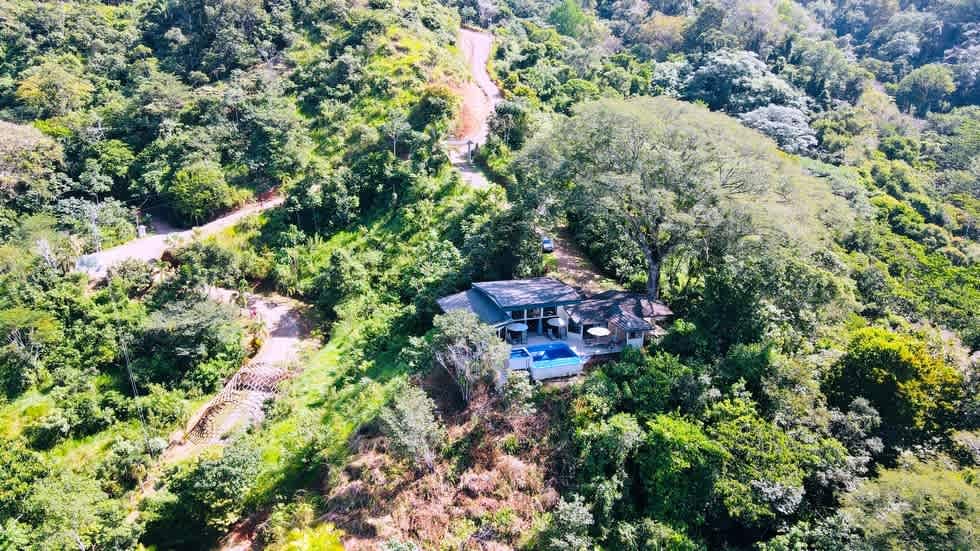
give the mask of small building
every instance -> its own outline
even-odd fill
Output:
[[[659,336],[664,332],[658,324],[673,314],[664,303],[649,300],[645,295],[618,291],[607,291],[587,298],[577,290],[553,278],[538,278],[474,283],[471,289],[439,299],[438,304],[444,312],[463,309],[472,312],[482,321],[496,328],[500,337],[512,345],[511,369],[529,369],[535,379],[567,375],[580,372],[582,363],[590,357],[615,353],[628,346],[641,347],[648,335]],[[574,363],[565,348],[580,361]]]

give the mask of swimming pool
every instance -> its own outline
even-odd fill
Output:
[[[582,373],[582,361],[576,352],[563,342],[556,342],[523,347],[512,348],[510,355],[510,370],[528,370],[534,380],[540,380],[567,376]]]
[[[526,347],[527,352],[529,353],[536,366],[540,365],[543,362],[557,362],[561,360],[567,360],[580,361],[579,357],[566,343],[560,342],[554,342]]]

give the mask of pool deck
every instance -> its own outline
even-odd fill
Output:
[[[624,345],[617,345],[612,347],[606,346],[591,346],[584,344],[581,338],[573,333],[564,339],[554,340],[545,336],[529,335],[527,344],[519,345],[512,345],[512,348],[520,348],[537,345],[563,342],[567,345],[582,358],[583,362],[593,357],[606,355],[615,354],[623,350]]]

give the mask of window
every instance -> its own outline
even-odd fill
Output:
[[[568,318],[568,328],[569,332],[574,333],[580,333],[580,328],[578,322],[572,318]]]
[[[524,310],[514,310],[516,311],[511,311],[510,314],[511,318],[515,320],[522,320],[525,318],[525,314]]]
[[[638,331],[629,331],[627,334],[627,339],[634,340],[634,339],[638,339],[642,337],[642,332]]]
[[[544,310],[544,317],[553,317],[557,316],[557,307],[545,307]]]

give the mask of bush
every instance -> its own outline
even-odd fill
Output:
[[[208,452],[186,464],[177,467],[169,472],[165,480],[167,491],[147,503],[147,526],[146,543],[163,548],[209,548],[217,536],[223,533],[240,515],[260,466],[259,451],[254,441],[243,437],[226,447],[221,455]]]
[[[159,384],[150,384],[148,394],[138,397],[135,402],[134,406],[140,408],[147,423],[151,428],[162,431],[168,430],[177,424],[187,419],[187,402],[180,391],[169,391]]]
[[[68,436],[71,430],[71,426],[68,418],[64,411],[58,407],[25,428],[25,435],[32,448],[43,450],[49,449]]]
[[[557,551],[584,551],[592,548],[593,544],[592,538],[588,534],[593,522],[593,518],[588,506],[584,502],[581,496],[573,494],[570,500],[560,499],[552,515],[551,523],[544,535],[545,549]]]
[[[243,199],[241,195],[225,181],[224,173],[218,164],[208,161],[200,161],[177,170],[172,182],[167,189],[167,196],[171,203],[171,208],[180,222],[196,224],[232,206]]]
[[[535,395],[535,389],[530,380],[530,374],[525,371],[515,371],[509,373],[503,389],[503,400],[509,412],[519,415],[531,415],[535,413],[534,399]]]
[[[435,416],[435,404],[419,387],[407,386],[394,400],[392,404],[381,412],[382,430],[391,442],[391,450],[400,458],[411,463],[419,470],[425,469],[430,471],[434,468],[435,460],[443,435],[443,430]]]
[[[119,438],[111,446],[108,454],[102,461],[97,469],[99,477],[103,481],[103,487],[110,495],[119,496],[125,491],[133,488],[136,484],[144,479],[146,475],[151,462],[151,456],[156,455],[163,451],[167,445],[166,440],[159,438],[152,439],[148,441],[135,441]]]

